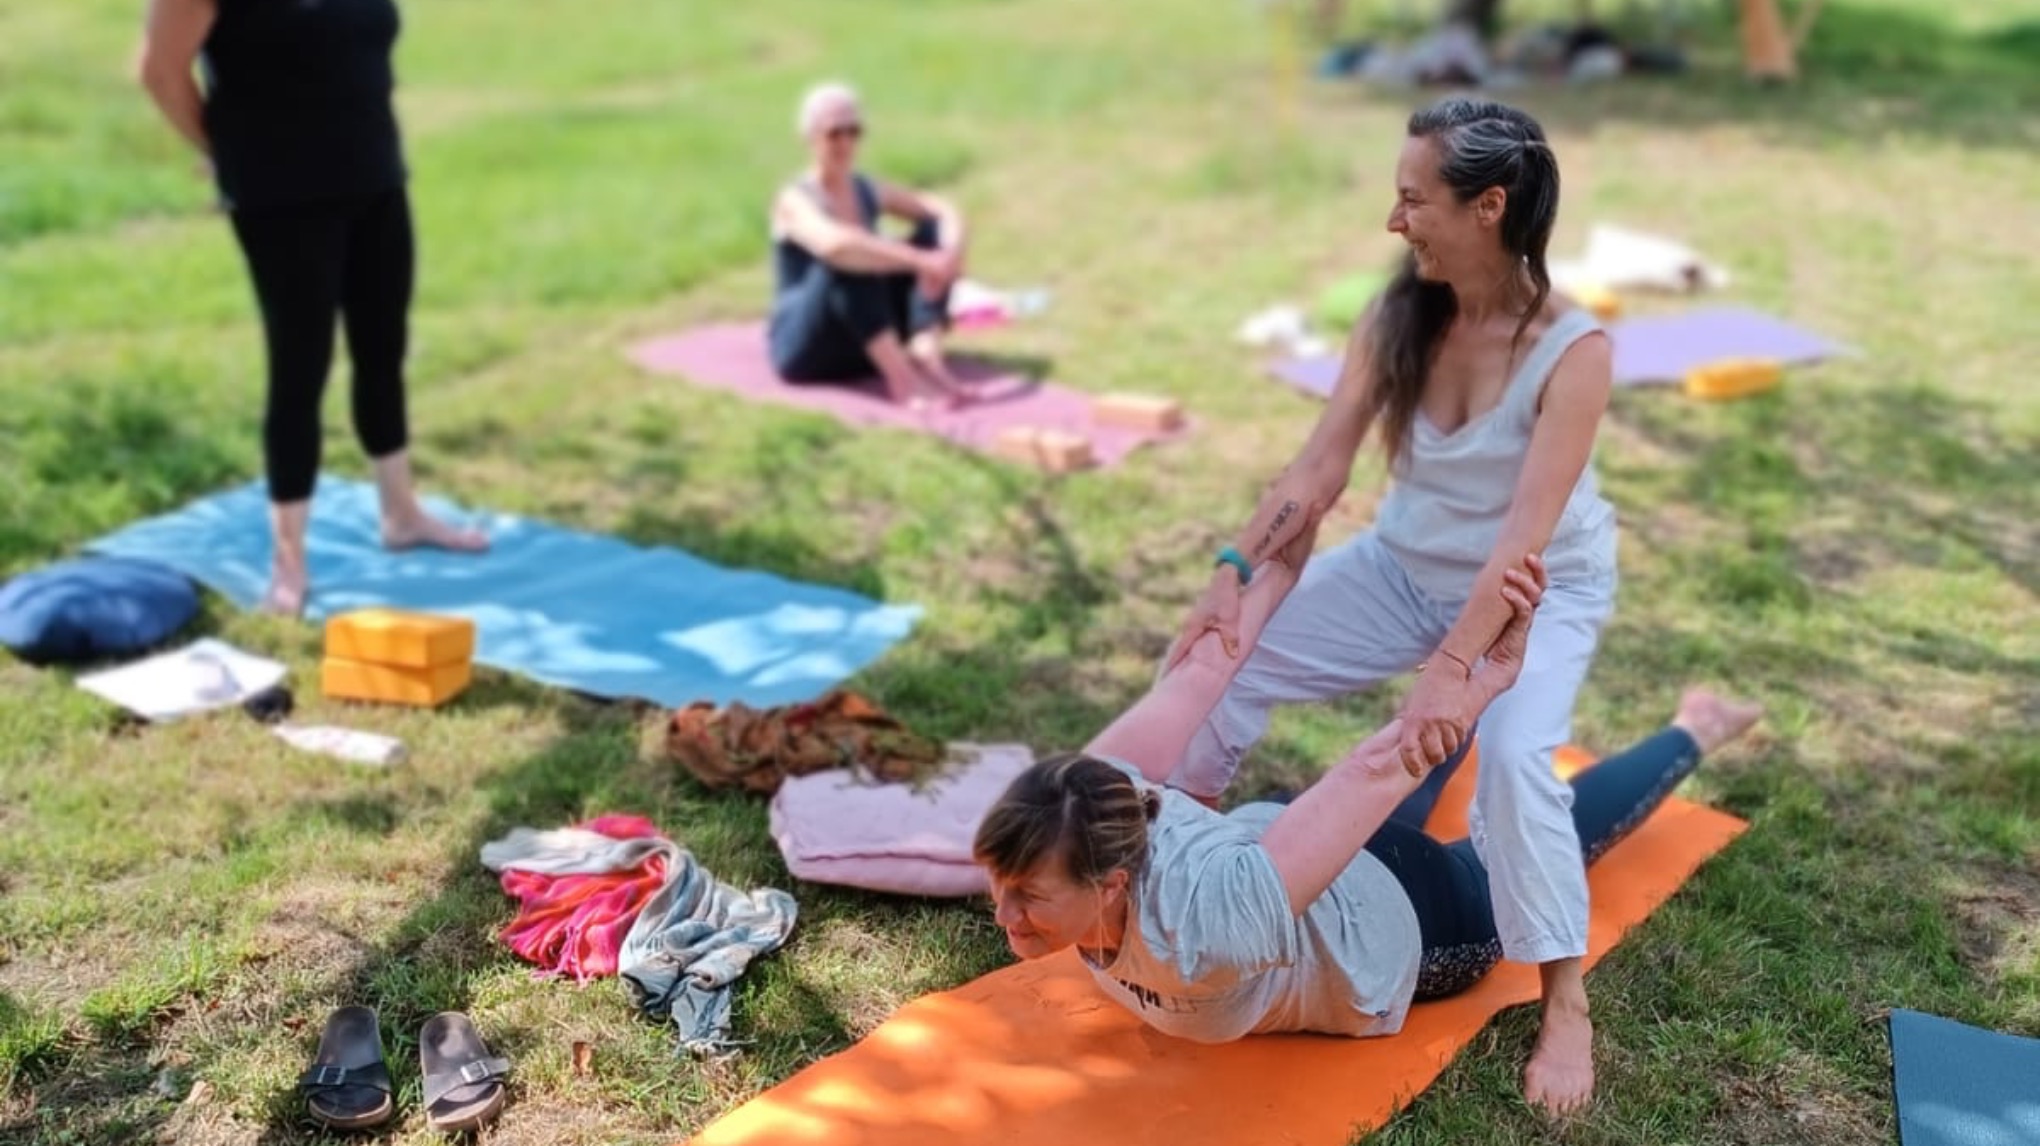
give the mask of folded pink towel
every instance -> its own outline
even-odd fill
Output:
[[[1033,763],[1033,752],[1024,745],[957,745],[951,746],[966,759],[918,791],[907,785],[870,782],[842,769],[786,779],[768,809],[770,830],[795,878],[900,894],[958,897],[987,892],[987,880],[971,856],[971,842],[982,816],[1014,778]]]

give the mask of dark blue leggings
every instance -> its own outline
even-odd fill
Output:
[[[947,298],[930,300],[920,293],[914,273],[850,273],[815,258],[796,283],[783,290],[775,302],[768,330],[769,350],[775,370],[789,382],[828,382],[861,381],[878,373],[865,348],[871,340],[889,329],[904,343],[924,331],[946,324]],[[914,246],[931,251],[938,247],[937,225],[932,221],[921,221],[907,240]]]
[[[1423,948],[1416,999],[1436,999],[1471,987],[1502,959],[1502,948],[1494,921],[1488,874],[1469,839],[1440,843],[1422,830],[1445,784],[1464,758],[1464,750],[1433,771],[1366,845],[1367,850],[1389,868],[1406,891],[1418,917]],[[1591,864],[1643,822],[1696,767],[1702,753],[1685,730],[1669,726],[1626,751],[1599,762],[1572,777],[1574,823],[1586,862]]]

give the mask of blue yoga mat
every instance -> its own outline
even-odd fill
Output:
[[[516,516],[471,514],[438,499],[427,500],[432,512],[485,527],[493,545],[484,555],[417,550],[393,554],[380,546],[376,493],[368,483],[324,477],[314,500],[307,545],[312,589],[305,616],[315,620],[360,607],[382,606],[469,617],[477,624],[476,662],[596,696],[642,698],[670,708],[698,701],[766,706],[812,700],[884,653],[913,629],[920,607],[884,605],[853,592],[718,566],[675,549],[644,547]],[[202,582],[244,608],[258,604],[267,585],[270,556],[266,486],[257,481],[129,526],[88,545],[94,552],[157,561]]]
[[[1889,1019],[1902,1146],[2040,1146],[2040,1041],[1987,1030],[1915,1011],[1894,1009]]]

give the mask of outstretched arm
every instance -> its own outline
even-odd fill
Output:
[[[1330,885],[1421,781],[1402,765],[1398,745],[1403,729],[1400,717],[1369,738],[1284,809],[1261,838],[1289,895],[1292,912],[1301,915]],[[1476,714],[1514,683],[1520,671],[1532,615],[1546,585],[1542,563],[1531,557],[1522,566],[1506,571],[1500,596],[1510,611],[1509,620],[1476,669],[1471,685],[1477,696]]]
[[[1369,410],[1374,374],[1370,334],[1378,303],[1364,313],[1350,334],[1338,382],[1313,432],[1297,456],[1267,485],[1252,515],[1233,539],[1233,548],[1254,566],[1292,545],[1307,530],[1303,511],[1314,504],[1321,512],[1334,504],[1346,489],[1359,448],[1371,422]],[[1240,603],[1237,576],[1230,564],[1214,564],[1207,587],[1181,626],[1174,656],[1180,659],[1199,647],[1202,632],[1217,630],[1225,653],[1239,655],[1236,611]]]
[[[1246,657],[1231,655],[1217,632],[1205,632],[1192,641],[1189,650],[1172,653],[1167,670],[1148,693],[1085,746],[1087,754],[1112,757],[1136,766],[1151,782],[1165,783],[1178,766],[1191,740],[1221,699]],[[1256,569],[1250,584],[1242,593],[1238,638],[1250,650],[1279,606],[1296,584],[1304,561],[1314,544],[1322,507],[1310,507],[1301,514],[1302,524],[1289,543]]]

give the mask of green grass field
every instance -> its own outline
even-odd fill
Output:
[[[439,0],[408,5],[399,65],[422,248],[411,411],[432,492],[928,607],[917,634],[853,682],[929,734],[1072,746],[1138,693],[1225,533],[1308,432],[1316,406],[1264,380],[1231,332],[1245,314],[1391,256],[1389,171],[1411,97],[1313,85],[1291,125],[1279,117],[1266,29],[1249,4],[1140,0],[816,0],[747,6]],[[1556,252],[1604,219],[1681,236],[1734,270],[1733,295],[1861,347],[1759,399],[1702,407],[1671,391],[1620,392],[1603,432],[1599,468],[1624,521],[1622,598],[1576,719],[1580,742],[1607,750],[1655,728],[1690,681],[1763,699],[1769,720],[1686,789],[1754,826],[1593,973],[1604,1085],[1592,1113],[1553,1133],[1517,1097],[1534,1014],[1503,1015],[1378,1143],[1856,1143],[1894,1140],[1883,1010],[1901,1005],[2040,1035],[2040,397],[2031,384],[2040,303],[2040,1],[1832,0],[1794,91],[1754,91],[1738,78],[1726,4],[1704,6],[1689,77],[1512,94],[1553,132],[1568,178]],[[293,1083],[331,1006],[371,1002],[385,1016],[405,1117],[383,1142],[433,1142],[417,1110],[414,1032],[433,1011],[464,1008],[518,1068],[511,1105],[488,1142],[667,1143],[871,1028],[897,1006],[1009,959],[980,908],[795,887],[804,916],[796,941],[743,979],[736,1009],[748,1052],[724,1064],[676,1060],[670,1032],[635,1019],[620,985],[537,983],[493,938],[509,908],[475,851],[504,830],[628,808],[652,815],[730,881],[786,884],[757,800],[708,794],[661,756],[659,712],[593,704],[493,673],[439,714],[337,708],[312,695],[317,632],[210,604],[198,628],[292,664],[306,715],[401,735],[413,761],[377,772],[295,753],[239,715],[134,731],[58,673],[0,659],[0,1140],[55,1143],[310,1143]],[[0,7],[0,574],[31,569],[114,527],[259,473],[260,337],[236,251],[189,159],[128,76],[141,0],[74,0]],[[1201,434],[1110,471],[1055,480],[906,436],[746,405],[634,370],[621,355],[630,338],[761,308],[765,195],[800,158],[790,119],[801,88],[828,75],[865,88],[873,168],[957,195],[977,222],[976,272],[995,283],[1052,285],[1049,313],[974,341],[1085,387],[1179,394],[1204,421]],[[1243,796],[1306,778],[1391,709],[1389,694],[1282,716],[1249,767]],[[1369,460],[1325,540],[1363,526],[1383,481]],[[330,469],[364,474],[338,397],[328,407]],[[591,1075],[570,1069],[574,1041],[596,1046]]]

